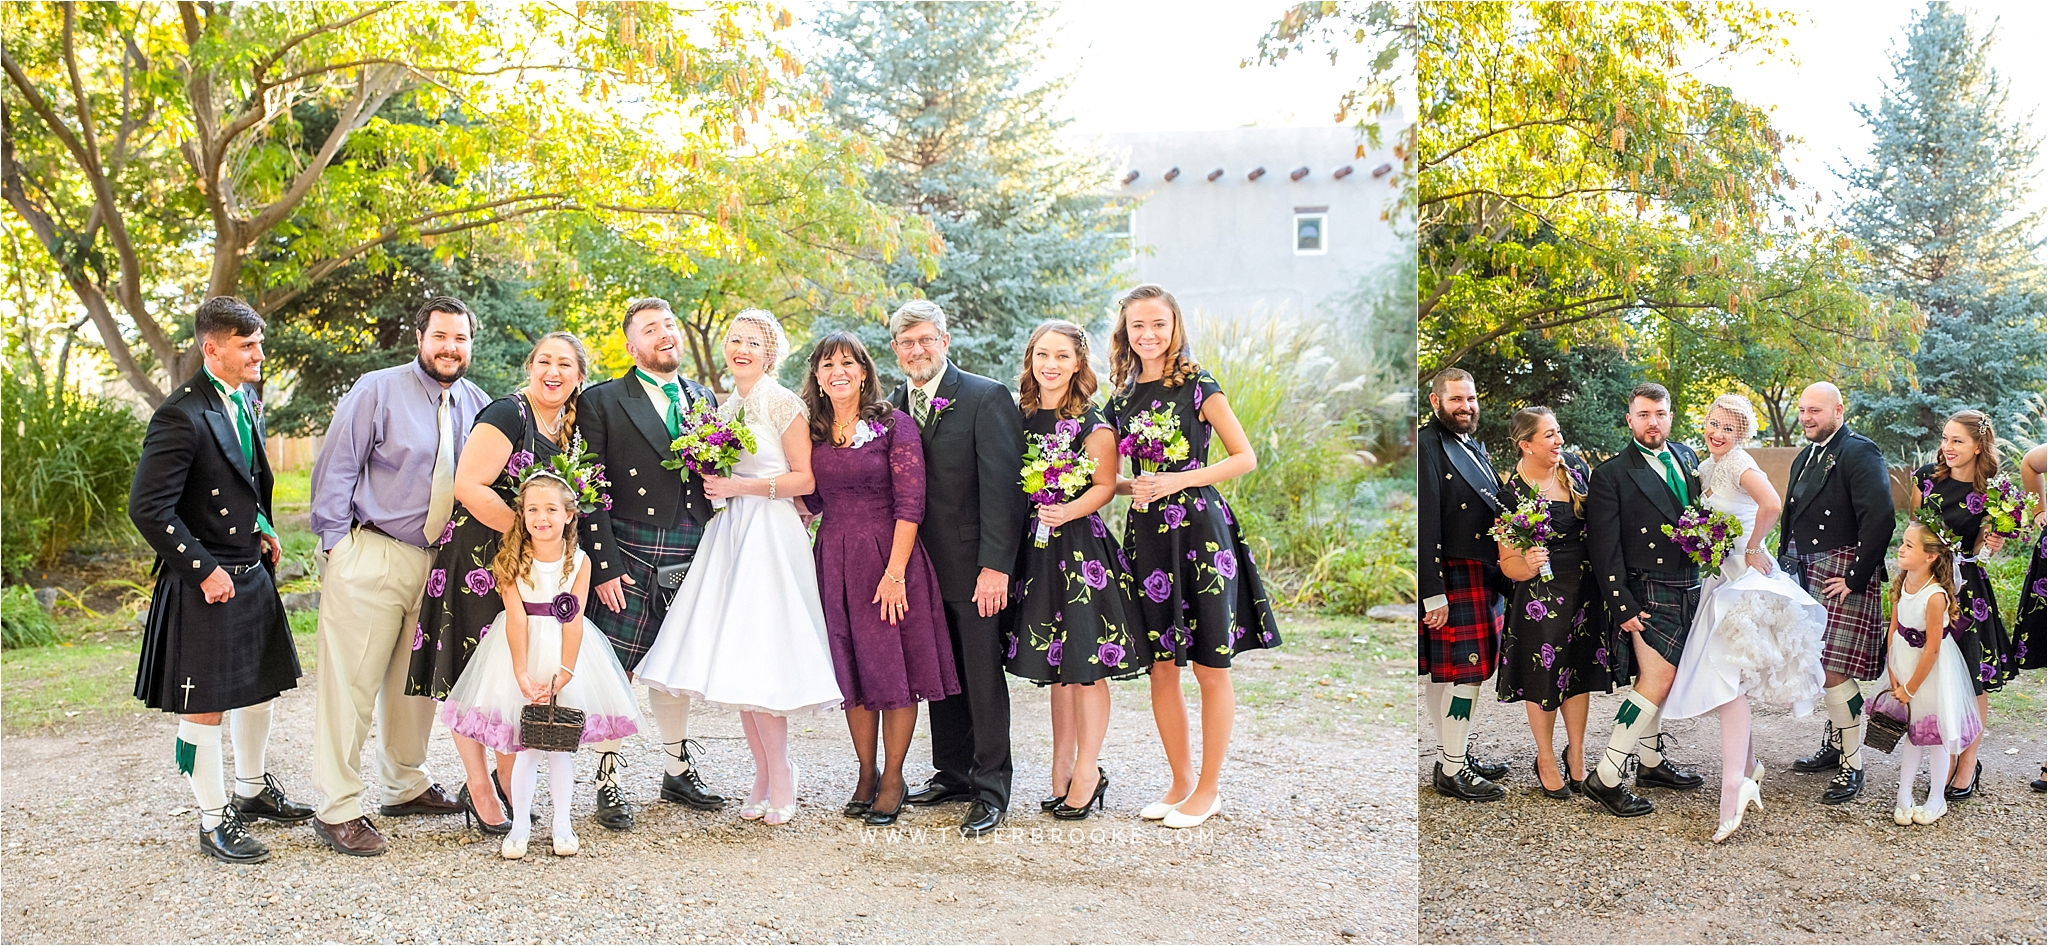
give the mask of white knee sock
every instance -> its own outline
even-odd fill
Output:
[[[1910,740],[1902,739],[1898,747],[1901,751],[1901,774],[1894,807],[1910,810],[1915,805],[1914,784],[1918,772],[1922,747],[1911,744]],[[1939,783],[1930,781],[1930,799],[1939,790]],[[1945,750],[1937,746],[1934,755],[1945,757]]]
[[[1450,684],[1432,681],[1426,685],[1425,697],[1426,706],[1439,748],[1443,745],[1442,723],[1449,697]]]
[[[1632,691],[1619,708],[1607,749],[1602,753],[1597,765],[1596,773],[1602,785],[1612,787],[1622,783],[1622,761],[1639,747],[1642,733],[1649,731],[1656,718],[1658,708],[1646,698]]]
[[[1639,737],[1636,750],[1644,767],[1654,767],[1662,763],[1663,758],[1659,749],[1659,739],[1661,732],[1661,706],[1652,708],[1646,728]]]
[[[564,837],[572,833],[571,822],[571,813],[575,765],[573,752],[548,752],[548,760],[551,798],[553,807],[553,834],[557,837]]]
[[[222,736],[220,725],[205,725],[181,718],[178,726],[176,756],[181,772],[187,775],[199,807],[203,830],[211,830],[222,821],[221,811],[228,803],[224,779],[221,748]]]
[[[531,826],[531,808],[536,787],[541,750],[523,749],[515,757],[512,776],[511,799],[513,805],[511,838],[524,840],[530,836]]]
[[[601,785],[609,783],[616,786],[615,775],[615,768],[603,763],[611,759],[605,753],[617,753],[622,745],[622,739],[611,739],[592,744],[592,748],[598,753],[598,757],[601,761],[596,773],[595,780],[597,784]],[[554,768],[551,763],[551,775]],[[565,752],[564,755],[574,755]]]
[[[688,736],[690,697],[674,695],[651,687],[648,692],[650,706],[664,751],[665,775],[680,776],[689,770],[689,764],[683,760],[684,743]]]
[[[1852,679],[1828,688],[1825,692],[1826,709],[1832,726],[1839,732],[1844,767],[1860,770],[1864,767],[1860,752],[1863,735],[1863,700],[1857,682]]]
[[[1467,763],[1466,757],[1479,688],[1475,683],[1447,686],[1445,705],[1438,726],[1440,734],[1439,754],[1445,776],[1452,776],[1465,770]]]
[[[235,709],[229,715],[230,738],[233,746],[236,778],[235,794],[240,797],[254,797],[265,788],[267,738],[271,728],[274,699],[257,705]]]

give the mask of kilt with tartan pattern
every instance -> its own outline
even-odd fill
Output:
[[[633,670],[651,646],[660,629],[667,610],[667,595],[656,588],[655,572],[658,567],[678,563],[683,553],[698,548],[704,529],[688,519],[675,527],[666,529],[633,520],[615,517],[612,521],[613,536],[624,559],[623,570],[633,583],[620,583],[626,605],[617,613],[594,599],[588,613],[590,620],[610,639],[623,667]]]
[[[1865,681],[1875,679],[1882,670],[1887,627],[1883,614],[1882,583],[1873,578],[1861,593],[1853,592],[1839,599],[1824,596],[1824,585],[1830,578],[1846,578],[1857,557],[1857,549],[1851,545],[1828,551],[1796,555],[1804,586],[1824,607],[1828,618],[1823,638],[1822,666],[1825,670]]]
[[[1679,663],[1688,634],[1700,603],[1701,584],[1696,571],[1668,572],[1630,569],[1627,574],[1626,585],[1648,616],[1641,620],[1643,629],[1640,635],[1644,643],[1674,666]]]
[[[1476,560],[1445,557],[1443,567],[1449,611],[1445,627],[1434,629],[1418,621],[1420,671],[1436,683],[1479,684],[1494,674],[1501,634],[1500,597],[1491,578],[1493,566]]]

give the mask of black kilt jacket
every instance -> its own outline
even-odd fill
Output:
[[[1896,524],[1888,471],[1880,449],[1872,440],[1843,427],[1824,448],[1810,443],[1796,456],[1790,475],[1777,552],[1782,566],[1790,573],[1799,574],[1791,559],[1793,553],[1809,555],[1855,545],[1856,557],[1846,581],[1851,592],[1862,593],[1872,581],[1884,582],[1887,577],[1885,562]]]
[[[1434,417],[1420,428],[1417,435],[1418,499],[1419,601],[1446,594],[1443,566],[1444,558],[1471,559],[1498,566],[1498,546],[1488,533],[1502,511],[1498,480],[1484,445],[1472,440],[1478,458],[1458,442],[1457,436]]]
[[[1664,471],[1632,443],[1596,468],[1590,479],[1586,509],[1588,554],[1611,618],[1618,624],[1637,617],[1647,609],[1628,588],[1627,573],[1630,569],[1671,573],[1697,569],[1689,556],[1661,530],[1665,524],[1676,526],[1683,510],[1666,483]],[[1700,505],[1701,490],[1696,453],[1683,443],[1666,442],[1679,466],[1694,505]]]
[[[578,402],[577,428],[589,449],[604,466],[613,508],[599,509],[584,517],[585,531],[582,545],[595,565],[592,580],[594,585],[623,576],[624,559],[616,553],[613,519],[627,519],[667,530],[688,521],[703,527],[715,511],[704,495],[702,479],[688,470],[664,469],[661,462],[674,459],[666,422],[631,369],[626,374],[587,388]],[[702,402],[717,406],[717,399],[706,386],[679,377],[686,401],[684,411]]]

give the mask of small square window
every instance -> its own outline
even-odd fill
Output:
[[[1294,250],[1297,255],[1320,255],[1327,252],[1327,213],[1296,213],[1293,219],[1293,232]]]

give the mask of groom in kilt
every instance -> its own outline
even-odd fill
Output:
[[[678,375],[684,342],[670,304],[656,297],[630,301],[621,326],[634,367],[621,376],[592,386],[580,396],[577,428],[610,479],[613,504],[586,515],[583,547],[594,563],[593,590],[601,606],[589,609],[590,620],[608,636],[625,668],[635,668],[658,634],[676,587],[658,581],[664,570],[688,565],[714,512],[696,475],[663,467],[686,414],[699,405],[717,406],[711,390]],[[660,798],[702,810],[719,810],[725,799],[706,790],[690,752],[697,744],[688,738],[690,699],[650,688],[649,702],[666,756]],[[608,829],[625,830],[633,826],[632,810],[616,783],[618,739],[594,744],[599,753],[597,821]]]
[[[301,669],[272,572],[282,552],[270,517],[273,477],[265,452],[261,405],[251,383],[260,380],[264,320],[239,298],[210,297],[197,308],[195,331],[204,366],[160,404],[149,422],[129,501],[129,518],[155,552],[155,578],[133,694],[151,708],[179,714],[174,756],[197,798],[201,852],[227,863],[266,861],[271,852],[245,829],[244,817],[298,824],[314,816],[313,808],[289,801],[263,763],[274,700],[284,690],[295,688]],[[222,723],[229,723],[236,771],[232,801],[223,780]]]
[[[1633,389],[1626,419],[1632,442],[1593,471],[1586,500],[1588,553],[1614,624],[1633,635],[1637,670],[1631,691],[1618,710],[1608,747],[1584,782],[1585,790],[1617,817],[1648,815],[1654,807],[1623,784],[1629,758],[1641,760],[1636,786],[1695,789],[1704,782],[1699,775],[1673,765],[1664,755],[1659,711],[1671,686],[1700,598],[1699,568],[1662,528],[1676,525],[1686,509],[1699,503],[1701,489],[1694,450],[1667,439],[1673,422],[1669,392],[1659,384],[1645,383]]]
[[[1479,401],[1473,376],[1461,369],[1447,368],[1432,379],[1430,398],[1433,417],[1418,430],[1418,547],[1425,557],[1420,574],[1419,673],[1428,676],[1427,699],[1438,737],[1438,758],[1431,780],[1438,794],[1473,802],[1503,798],[1505,791],[1495,780],[1506,777],[1507,765],[1473,759],[1468,750],[1481,683],[1494,673],[1501,633],[1502,579],[1498,567],[1498,548],[1488,531],[1501,511],[1497,480],[1486,447],[1476,439]]]
[[[1887,626],[1882,614],[1882,586],[1887,577],[1884,562],[1896,526],[1889,479],[1880,448],[1871,440],[1846,428],[1844,398],[1834,384],[1818,382],[1804,389],[1798,403],[1798,419],[1807,443],[1793,462],[1777,552],[1780,566],[1822,602],[1828,616],[1822,651],[1827,719],[1821,750],[1794,763],[1795,772],[1837,772],[1821,796],[1823,803],[1838,804],[1857,798],[1865,784],[1862,757],[1863,699],[1856,681],[1874,679],[1882,669]]]

